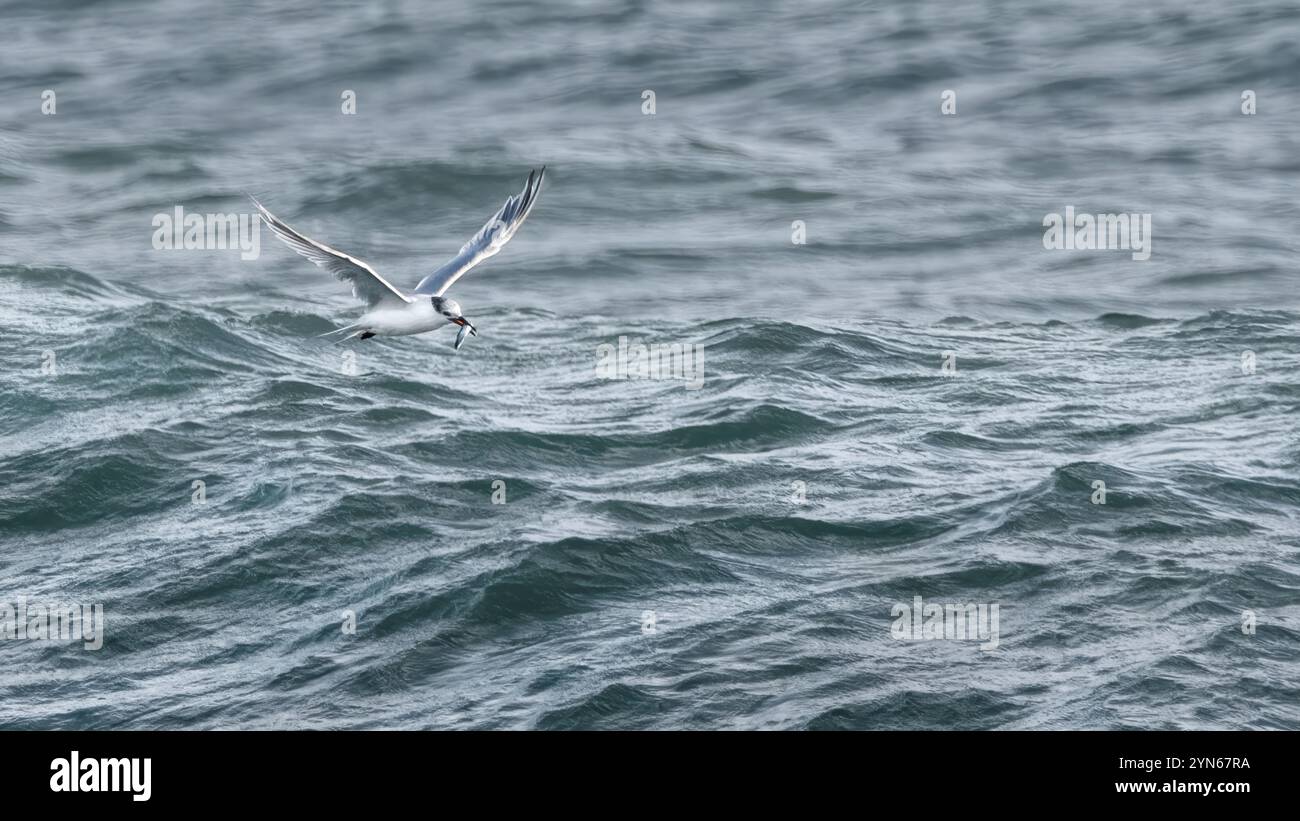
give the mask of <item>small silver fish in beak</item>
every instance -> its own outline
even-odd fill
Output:
[[[461,326],[454,344],[454,350],[459,350],[462,346],[469,335],[477,336],[477,332],[474,326],[467,320],[462,317],[457,317],[452,321]]]

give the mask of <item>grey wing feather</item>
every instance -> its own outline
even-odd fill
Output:
[[[249,196],[261,214],[263,220],[275,235],[293,250],[317,265],[327,270],[338,279],[350,283],[355,297],[362,300],[371,307],[386,300],[408,302],[413,301],[378,274],[365,262],[302,235],[272,214],[259,201]]]
[[[544,165],[539,172],[532,171],[522,192],[509,198],[501,209],[462,247],[457,255],[424,279],[414,288],[414,293],[441,296],[462,276],[477,264],[499,252],[501,248],[514,234],[530,213],[536,202],[546,169]]]

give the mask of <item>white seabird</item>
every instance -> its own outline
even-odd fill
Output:
[[[351,283],[354,296],[366,302],[368,309],[354,324],[328,333],[353,332],[346,339],[358,337],[413,335],[433,330],[448,322],[460,327],[454,346],[458,351],[469,334],[477,335],[477,330],[462,314],[459,303],[443,295],[457,280],[480,262],[496,254],[525,220],[535,205],[545,171],[545,165],[539,171],[531,171],[523,192],[509,198],[504,205],[460,250],[456,256],[420,281],[412,291],[406,292],[394,286],[363,261],[308,238],[274,216],[256,198],[250,198],[273,233],[295,251],[340,279]]]

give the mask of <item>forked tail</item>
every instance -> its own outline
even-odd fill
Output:
[[[317,335],[317,339],[331,336],[337,334],[342,334],[352,330],[351,335],[339,337],[338,339],[333,340],[333,344],[337,344],[359,336],[365,332],[365,328],[358,323]]]

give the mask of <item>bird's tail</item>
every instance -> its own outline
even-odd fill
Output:
[[[336,334],[343,334],[349,331],[353,331],[353,333],[347,336],[341,336],[332,342],[336,344],[346,341],[359,335],[365,331],[358,323],[317,335],[317,338],[323,338],[332,336]]]

